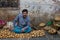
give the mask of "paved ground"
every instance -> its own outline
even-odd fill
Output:
[[[20,38],[16,39],[18,38],[13,38],[1,39],[0,40],[60,40],[60,35],[56,34],[57,35],[51,35],[46,32],[46,36],[42,37],[31,38],[29,39],[23,38],[25,39]]]

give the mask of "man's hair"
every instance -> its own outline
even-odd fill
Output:
[[[28,10],[27,9],[23,9],[22,12],[23,14],[23,12],[27,12],[28,14]]]

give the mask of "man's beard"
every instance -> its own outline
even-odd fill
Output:
[[[23,16],[23,18],[26,18],[28,16]]]

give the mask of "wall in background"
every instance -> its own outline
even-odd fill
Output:
[[[8,17],[7,15],[13,15],[11,16],[16,15],[20,12],[19,11],[21,12],[23,9],[28,9],[29,11],[29,16],[30,16],[33,23],[35,23],[35,25],[40,23],[41,22],[45,22],[49,19],[54,17],[53,16],[56,14],[59,14],[60,12],[60,0],[56,1],[58,0],[20,0],[19,3],[20,3],[19,8],[20,6],[20,10],[13,10],[5,9],[0,9],[0,19],[4,19]]]
[[[60,11],[59,13],[60,7],[60,0],[20,0],[20,11],[22,11],[24,9],[28,9],[29,10],[29,14],[32,19],[33,19],[34,23],[36,23],[35,26],[37,23],[44,22],[45,22],[51,18],[51,20],[54,16],[54,15],[58,13],[59,15]]]

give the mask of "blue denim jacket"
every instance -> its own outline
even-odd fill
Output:
[[[30,17],[28,15],[24,20],[22,13],[20,13],[20,14],[16,16],[16,19],[15,17],[13,24],[14,22],[14,26],[18,25],[20,27],[30,26]]]

